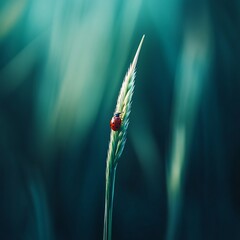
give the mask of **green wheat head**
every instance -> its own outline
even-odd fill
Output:
[[[105,204],[104,227],[103,240],[111,240],[112,223],[113,200],[114,196],[115,174],[118,161],[123,151],[125,145],[126,139],[127,130],[129,123],[129,117],[131,110],[132,97],[133,95],[135,84],[135,71],[138,58],[144,38],[143,36],[140,43],[132,63],[129,68],[129,69],[125,77],[118,97],[115,113],[121,113],[122,123],[121,127],[119,131],[111,131],[108,153],[107,157],[106,176],[106,183]]]
[[[126,139],[127,130],[129,123],[129,116],[131,111],[132,97],[134,92],[135,82],[135,72],[136,66],[143,41],[145,36],[143,36],[140,43],[136,53],[133,61],[129,68],[127,73],[122,84],[119,94],[115,111],[115,113],[121,113],[122,123],[121,129],[118,131],[111,131],[109,147],[107,161],[107,163],[111,163],[114,165],[116,165],[123,151],[125,145]]]

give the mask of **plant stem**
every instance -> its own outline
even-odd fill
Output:
[[[122,113],[121,117],[122,119],[122,123],[121,127],[119,131],[111,131],[110,138],[109,147],[107,156],[106,171],[106,181],[105,206],[104,221],[103,240],[111,240],[112,232],[112,219],[113,205],[114,193],[115,179],[117,164],[121,155],[125,145],[126,139],[127,130],[129,122],[129,116],[131,111],[131,107],[132,97],[134,91],[135,75],[135,70],[138,58],[140,51],[144,38],[143,36],[140,43],[132,63],[130,66],[128,71],[125,77],[120,90],[117,102],[115,113]]]
[[[112,164],[108,164],[106,170],[106,183],[105,202],[105,208],[104,223],[104,227],[103,240],[111,240],[112,232],[112,218],[113,206],[114,194],[115,180],[117,164],[114,167]]]

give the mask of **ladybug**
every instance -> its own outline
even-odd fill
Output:
[[[121,121],[120,114],[122,113],[115,113],[110,122],[110,126],[113,131],[118,131],[120,129],[122,120]]]

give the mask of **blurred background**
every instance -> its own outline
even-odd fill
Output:
[[[89,240],[102,239],[104,210],[105,176],[105,166],[110,133],[109,122],[113,114],[120,86],[142,36],[146,35],[137,67],[136,85],[126,147],[118,165],[113,218],[113,240],[129,240],[162,239],[167,240],[240,239],[240,25],[240,1],[208,0],[200,1],[188,0],[150,1],[136,0],[131,1],[109,0],[2,0],[0,4],[0,234],[0,240]]]

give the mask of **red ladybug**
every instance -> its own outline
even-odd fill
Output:
[[[122,120],[121,121],[120,114],[121,113],[115,113],[110,122],[110,126],[113,131],[118,131],[120,129]]]

